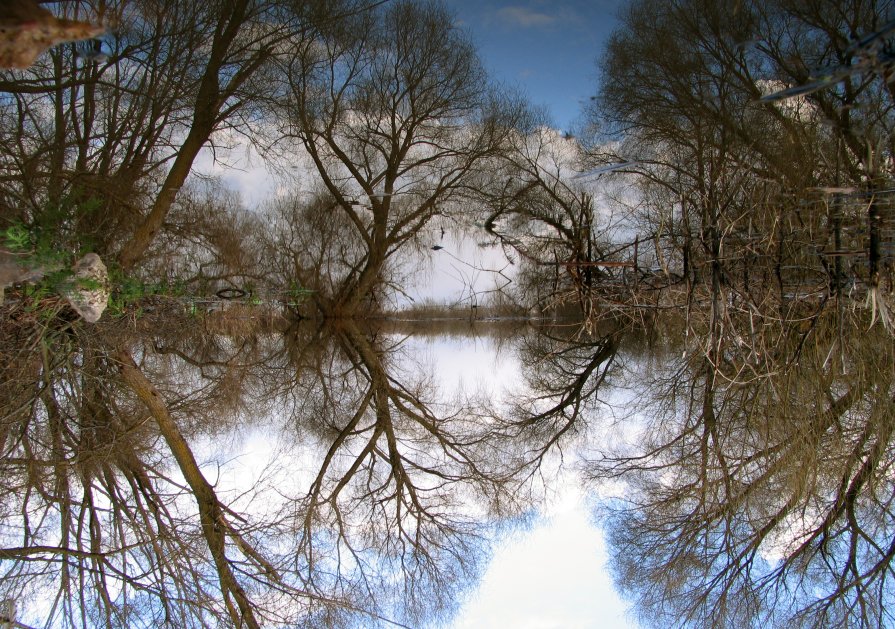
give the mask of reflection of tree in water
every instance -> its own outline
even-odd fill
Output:
[[[495,418],[495,430],[513,456],[518,484],[541,472],[543,467],[556,454],[561,456],[565,449],[573,449],[593,437],[589,429],[605,403],[598,397],[618,353],[618,333],[588,334],[576,329],[545,327],[522,338],[519,351],[526,384],[525,390],[500,417]]]
[[[426,380],[390,365],[387,344],[347,323],[316,339],[304,336],[284,345],[278,337],[202,337],[188,321],[169,321],[168,328],[136,336],[122,324],[107,324],[98,335],[78,324],[45,327],[31,319],[4,331],[2,434],[2,597],[16,599],[29,618],[62,626],[256,626],[274,624],[370,625],[390,615],[418,625],[452,607],[484,555],[485,521],[509,504],[493,451],[469,408],[434,403]],[[227,462],[219,460],[248,418],[258,422],[260,409],[289,408],[284,420],[279,466],[248,487],[227,487]],[[282,406],[284,381],[304,404]]]
[[[351,593],[366,605],[384,610],[405,605],[410,624],[419,625],[430,611],[452,607],[482,560],[487,513],[504,509],[507,498],[494,449],[470,408],[450,408],[434,403],[436,391],[426,379],[394,364],[396,346],[389,347],[387,339],[372,338],[353,323],[343,323],[332,329],[334,342],[315,355],[315,368],[301,372],[297,387],[312,404],[295,408],[294,422],[314,431],[301,439],[311,439],[323,454],[315,459],[312,483],[303,498],[290,505],[298,538],[298,562],[307,563],[308,589]]]
[[[891,498],[893,362],[891,338],[878,328],[842,338],[836,316],[829,312],[816,325],[808,343],[796,326],[782,337],[775,354],[764,361],[763,372],[745,368],[755,357],[720,335],[712,351],[667,361],[642,388],[645,425],[639,442],[589,465],[592,477],[622,479],[627,490],[607,516],[617,581],[637,602],[640,616],[655,624],[750,626],[766,622],[774,626],[792,622],[813,626],[882,626],[892,619],[885,610],[891,602],[890,565],[895,551]]]
[[[645,615],[659,624],[886,624],[892,552],[891,483],[893,352],[890,339],[878,325],[864,334],[871,313],[824,309],[812,322],[809,336],[802,321],[764,323],[768,354],[741,345],[732,331],[744,329],[734,310],[726,327],[714,325],[711,313],[690,316],[687,353],[667,334],[668,354],[651,359],[632,351],[632,334],[608,327],[602,335],[546,328],[522,337],[520,356],[528,389],[503,412],[439,397],[425,371],[401,355],[400,340],[347,322],[271,335],[209,335],[170,312],[140,322],[153,332],[130,331],[124,322],[102,324],[101,335],[58,317],[47,323],[11,303],[4,332],[2,596],[17,599],[28,612],[61,625],[191,626],[315,623],[327,626],[380,623],[385,616],[417,627],[450,610],[479,569],[491,521],[525,507],[532,478],[549,479],[556,459],[582,444],[605,451],[595,434],[607,423],[610,381],[628,367],[636,378],[645,425],[634,442],[585,465],[589,478],[620,480],[625,492],[608,516],[617,578]],[[269,432],[271,466],[257,482],[228,486],[228,461],[242,430]]]
[[[521,342],[522,369],[529,389],[495,425],[514,457],[515,481],[550,478],[555,469],[550,462],[581,445],[602,453],[584,465],[584,475],[598,485],[612,480],[624,498],[607,502],[600,509],[607,523],[616,579],[647,626],[739,626],[796,624],[810,626],[883,626],[890,623],[892,558],[895,548],[892,512],[892,429],[895,359],[890,334],[880,326],[869,327],[873,312],[843,308],[834,300],[820,310],[791,307],[784,319],[775,312],[762,316],[754,310],[718,307],[691,311],[686,321],[664,320],[652,336],[662,349],[639,347],[629,331],[589,336],[576,329],[565,334],[547,328]],[[636,410],[611,407],[610,389],[626,367],[638,400]],[[610,446],[598,435],[623,410],[622,445]],[[712,304],[731,304],[731,289],[722,286]],[[744,343],[740,333],[752,325],[761,342]],[[689,331],[684,339],[673,331],[683,327]]]
[[[3,566],[2,597],[17,600],[20,609],[56,626],[205,626],[227,620],[255,627],[268,612],[251,608],[251,580],[269,568],[263,557],[252,550],[259,532],[226,505],[200,471],[189,443],[230,410],[231,396],[215,396],[231,375],[222,369],[211,375],[185,362],[171,368],[155,357],[152,342],[114,351],[116,344],[130,345],[124,323],[103,326],[100,339],[94,329],[56,319],[41,321],[36,314],[11,306],[7,321],[19,323],[4,329],[2,429],[3,503],[2,552]],[[154,334],[160,338],[188,322],[173,321],[170,329]],[[226,351],[202,358],[226,360]],[[138,355],[139,368],[130,356]],[[239,356],[231,349],[229,359]]]

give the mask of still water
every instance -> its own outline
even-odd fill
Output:
[[[842,342],[835,327],[811,339],[783,339],[771,357],[731,346],[723,353],[702,350],[671,321],[637,332],[621,327],[587,331],[577,324],[506,322],[296,324],[285,330],[238,329],[170,311],[91,325],[41,319],[9,303],[2,385],[2,598],[15,604],[18,621],[30,626],[210,626],[236,607],[260,626],[612,626],[634,626],[637,618],[742,618],[743,625],[792,617],[824,625],[856,614],[885,623],[892,555],[892,344],[886,332],[873,329]]]

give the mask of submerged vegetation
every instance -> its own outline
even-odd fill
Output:
[[[570,467],[602,497],[596,511],[608,531],[615,579],[646,626],[886,626],[893,623],[895,408],[894,6],[888,1],[633,0],[600,60],[602,81],[577,138],[557,133],[518,96],[490,83],[469,39],[439,2],[227,0],[77,1],[51,4],[59,16],[108,24],[105,36],[53,47],[28,68],[0,72],[0,365],[0,594],[24,624],[66,627],[429,626],[447,619],[480,573],[495,535],[531,515],[560,468]],[[405,341],[432,336],[443,338],[472,333],[518,357],[521,384],[501,396],[483,389],[445,393]],[[450,254],[464,276],[493,276],[486,292],[469,283],[453,305],[408,303],[412,277],[452,239],[472,241],[498,263],[478,266]],[[278,192],[251,209],[211,169],[249,148],[276,172]],[[74,281],[85,291],[109,288],[108,309],[91,324],[65,301]],[[73,279],[72,263],[96,254],[109,266],[109,280]]]

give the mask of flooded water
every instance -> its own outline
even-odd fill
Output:
[[[265,624],[300,623],[468,627],[530,620],[591,627],[597,605],[613,612],[617,626],[634,626],[633,614],[653,605],[705,606],[740,613],[776,613],[784,587],[788,606],[819,614],[887,596],[890,544],[892,343],[873,329],[840,346],[801,346],[797,370],[776,356],[774,371],[758,371],[750,354],[740,365],[706,370],[706,357],[668,327],[635,334],[617,327],[587,334],[577,325],[514,322],[297,324],[287,330],[230,334],[207,332],[191,315],[146,315],[136,323],[120,320],[96,327],[37,321],[14,303],[5,305],[18,348],[3,361],[3,595],[19,602],[18,617],[28,625],[64,623],[73,610],[133,626],[202,626],[228,605],[248,600]],[[651,596],[671,578],[682,581],[687,600],[659,602]],[[641,605],[625,616],[630,600]]]

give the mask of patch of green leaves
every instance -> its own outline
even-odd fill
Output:
[[[31,250],[31,235],[26,227],[20,223],[16,223],[6,229],[1,231],[4,247],[8,250],[14,252],[26,252]]]
[[[302,304],[314,291],[301,286],[294,281],[284,292],[285,302],[287,306],[297,306]]]

